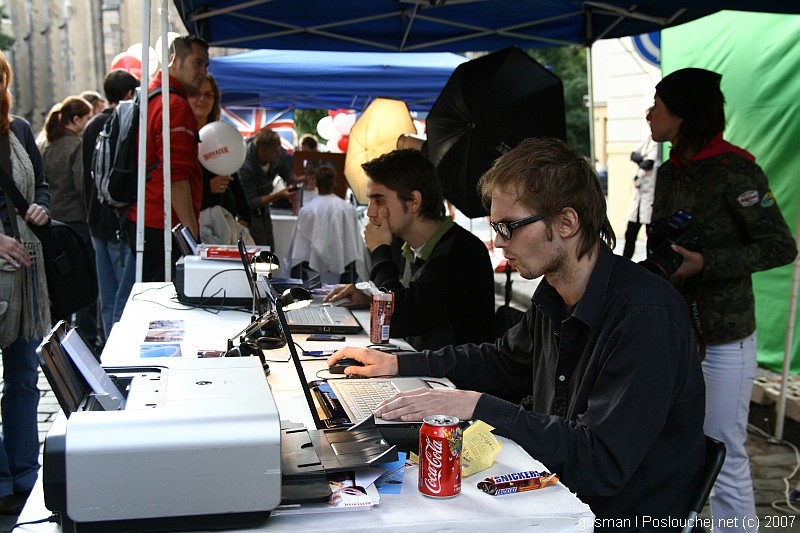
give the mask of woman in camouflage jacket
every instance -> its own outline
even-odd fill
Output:
[[[750,274],[790,263],[797,254],[795,242],[770,189],[767,178],[750,153],[723,140],[722,133],[725,126],[724,97],[720,89],[721,75],[703,69],[687,68],[668,75],[656,86],[655,103],[648,115],[654,140],[672,142],[670,157],[659,169],[653,208],[653,221],[670,216],[680,208],[693,216],[692,227],[698,238],[693,250],[681,246],[666,244],[678,260],[671,279],[689,304],[699,345],[706,350],[703,368],[706,385],[706,408],[705,433],[725,443],[727,456],[711,498],[711,510],[716,524],[722,520],[742,527],[729,530],[745,531],[744,517],[756,517],[748,455],[745,449],[750,398],[756,366],[755,305]],[[657,242],[651,233],[648,243],[648,256],[655,256],[666,246]]]

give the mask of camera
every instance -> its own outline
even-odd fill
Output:
[[[648,258],[638,264],[667,279],[671,278],[682,262],[683,258],[671,248],[671,244],[677,244],[691,251],[698,252],[702,251],[700,236],[693,227],[694,217],[686,211],[679,210],[669,217],[659,219],[653,222],[648,231]]]

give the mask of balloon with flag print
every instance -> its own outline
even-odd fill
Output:
[[[214,121],[202,127],[199,133],[200,140],[198,158],[201,164],[213,174],[223,176],[231,175],[239,170],[244,162],[246,155],[246,149],[244,141],[239,131],[233,125],[220,121]]]

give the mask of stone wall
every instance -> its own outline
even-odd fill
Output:
[[[144,0],[0,0],[5,6],[9,19],[2,30],[16,40],[12,48],[4,51],[11,63],[14,74],[12,90],[15,100],[12,112],[29,120],[38,132],[51,106],[68,96],[90,89],[102,92],[102,80],[113,58],[133,44],[142,42]],[[161,30],[159,9],[163,2],[152,0],[149,17],[151,30],[150,46],[154,46]],[[170,31],[185,33],[185,28],[170,1]]]

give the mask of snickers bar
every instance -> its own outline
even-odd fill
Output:
[[[491,495],[496,496],[539,489],[553,484],[558,481],[557,475],[547,472],[527,471],[525,472],[514,473],[497,476],[488,477],[478,483],[478,488]]]

